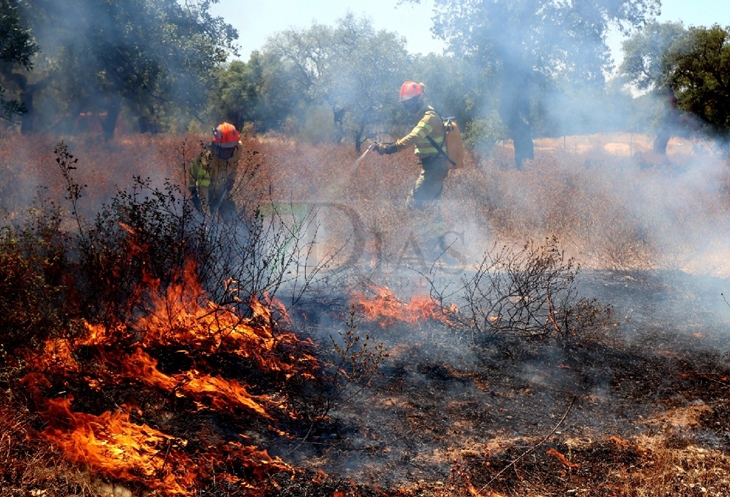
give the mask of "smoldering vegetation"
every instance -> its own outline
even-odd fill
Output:
[[[633,51],[647,67],[629,66],[607,87],[604,75],[612,69],[603,39],[609,25],[641,27],[654,14],[657,2],[542,2],[539,9],[517,2],[444,3],[435,10],[435,32],[449,42],[449,55],[410,56],[402,39],[350,14],[332,26],[280,32],[248,60],[224,65],[237,33],[209,13],[210,2],[156,2],[66,2],[24,2],[2,7],[21,46],[1,75],[2,109],[20,120],[0,133],[0,358],[0,489],[4,495],[392,495],[726,495],[730,487],[727,344],[728,204],[727,132],[721,105],[727,94],[682,92],[699,81],[682,81],[681,75],[709,75],[699,67],[669,75],[655,71],[697,61],[689,51]],[[470,151],[465,168],[450,173],[439,210],[410,211],[404,201],[418,173],[413,157],[361,154],[371,140],[390,141],[411,130],[393,92],[407,77],[427,82],[427,98],[443,116],[456,115]],[[233,192],[240,219],[231,225],[199,217],[187,197],[186,175],[206,136],[197,131],[225,118],[244,131],[244,156]],[[691,47],[714,47],[725,31],[667,27]],[[626,80],[649,92],[637,99],[621,86]]]
[[[4,308],[5,404],[18,412],[38,413],[4,429],[8,457],[2,486],[17,493],[29,488],[100,493],[106,484],[142,495],[166,494],[168,486],[70,458],[49,436],[43,399],[74,398],[71,422],[107,411],[124,414],[134,399],[133,424],[156,427],[177,440],[167,448],[173,461],[208,457],[213,469],[185,477],[211,495],[242,495],[241,481],[263,494],[353,491],[361,494],[464,495],[480,491],[505,494],[537,491],[548,494],[587,487],[629,496],[635,487],[672,492],[703,487],[718,494],[726,491],[726,352],[730,307],[722,296],[727,282],[725,209],[728,201],[726,160],[673,139],[665,162],[653,165],[642,151],[649,141],[643,136],[601,135],[537,141],[537,157],[515,170],[507,147],[450,174],[445,187],[441,232],[433,232],[434,213],[407,211],[404,200],[417,174],[410,157],[368,155],[356,165],[359,154],[339,145],[313,147],[273,138],[250,139],[235,191],[241,214],[240,227],[200,224],[179,186],[198,137],[134,138],[101,148],[72,140],[63,145],[70,182],[82,188],[75,197],[50,141],[27,152],[20,137],[5,134],[6,165],[37,191],[34,196],[4,184]],[[211,353],[182,341],[175,326],[166,331],[179,342],[147,345],[142,337],[150,334],[149,302],[138,295],[179,288],[176,274],[194,259],[194,275],[211,301],[239,312],[238,324],[261,318],[246,296],[281,300],[268,324],[282,343],[266,360],[299,361],[300,374],[288,379],[223,349]],[[289,419],[280,411],[268,423],[194,395],[193,370],[244,383],[261,399],[270,395],[297,413]],[[100,357],[140,357],[139,345],[181,389],[174,402],[154,384],[115,369],[117,360],[98,363]],[[190,452],[210,445],[226,451],[244,439],[271,457],[267,470],[240,454],[226,463],[205,452]],[[84,333],[85,322],[119,330],[113,346]],[[218,326],[229,313],[221,306],[190,321]],[[69,343],[74,366],[59,370],[61,343]],[[27,390],[32,373],[46,375],[53,387]],[[183,479],[156,457],[159,475]],[[46,435],[25,442],[19,431]],[[626,146],[635,149],[634,155],[616,153]]]

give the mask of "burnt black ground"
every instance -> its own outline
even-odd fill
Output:
[[[633,447],[620,447],[608,441],[612,436],[622,440],[670,429],[656,421],[674,410],[701,408],[698,422],[678,430],[673,439],[680,446],[691,444],[730,454],[730,364],[727,360],[730,343],[730,307],[721,294],[730,290],[730,281],[672,272],[592,272],[579,275],[579,293],[613,307],[617,324],[602,340],[576,344],[567,349],[541,343],[515,343],[483,339],[439,323],[403,324],[384,329],[376,324],[358,321],[358,333],[385,344],[390,353],[372,384],[358,396],[332,410],[328,423],[292,453],[281,450],[293,464],[372,488],[389,489],[405,488],[423,494],[442,492],[460,468],[470,467],[469,480],[479,488],[509,462],[545,438],[567,412],[566,418],[544,445],[520,462],[520,467],[532,467],[533,478],[561,493],[573,487],[579,477],[600,487],[609,467],[631,464],[639,456]],[[538,472],[565,468],[544,452],[551,447],[567,454],[577,439],[587,442],[582,450],[573,449],[572,460],[582,468],[573,470],[571,481]],[[331,304],[317,319],[318,334],[345,320],[346,314]],[[526,480],[511,472],[494,484],[506,491],[518,491]]]

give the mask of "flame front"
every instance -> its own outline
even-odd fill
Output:
[[[106,412],[99,416],[71,412],[70,404],[72,399],[49,399],[46,415],[51,423],[43,433],[44,437],[54,442],[70,460],[90,466],[107,476],[144,484],[169,495],[187,495],[197,482],[197,476],[194,472],[186,471],[194,462],[178,449],[171,448],[176,444],[184,443],[145,425],[130,423],[129,414]]]
[[[401,301],[390,288],[383,286],[369,285],[368,288],[375,296],[369,297],[361,293],[353,295],[353,302],[368,320],[379,323],[382,327],[386,328],[400,322],[411,324],[416,324],[420,322],[435,321],[450,325],[454,325],[452,317],[458,312],[458,308],[454,305],[444,308],[435,300],[429,296],[412,296],[408,302]]]
[[[256,371],[256,378],[269,378],[269,385],[284,384],[291,376],[312,377],[318,366],[317,360],[305,351],[313,344],[298,339],[293,333],[279,331],[272,310],[286,322],[288,317],[282,304],[272,298],[264,302],[251,298],[251,317],[243,317],[233,308],[218,305],[208,300],[196,278],[193,265],[187,265],[177,282],[162,290],[159,281],[147,279],[139,294],[146,295],[147,311],[131,325],[104,326],[87,323],[84,335],[75,339],[55,339],[46,343],[44,354],[26,357],[31,368],[23,380],[48,425],[40,435],[53,442],[71,461],[85,465],[108,478],[138,483],[167,495],[193,495],[195,489],[213,478],[227,480],[257,493],[249,475],[260,477],[271,472],[292,470],[284,461],[269,456],[265,450],[242,444],[243,436],[224,438],[211,434],[209,442],[198,441],[193,457],[187,448],[189,440],[160,431],[140,422],[146,415],[140,407],[131,407],[143,394],[156,398],[153,411],[164,407],[157,404],[183,399],[182,409],[191,410],[189,416],[202,410],[231,414],[236,423],[259,418],[271,426],[272,433],[287,435],[275,426],[277,417],[297,418],[297,414],[276,391],[255,395],[239,379],[227,378],[216,369],[223,356],[226,361],[241,361]],[[97,416],[73,410],[74,396],[56,397],[49,394],[58,385],[84,385],[94,392],[105,391],[110,398],[115,388],[135,392],[135,398]],[[158,355],[171,350],[185,358],[185,367],[169,372],[160,369]],[[241,475],[230,474],[226,468],[246,469]]]

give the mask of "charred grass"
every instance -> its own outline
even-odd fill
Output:
[[[290,230],[276,250],[287,251],[301,241],[295,267],[318,267],[320,278],[271,278],[270,261],[234,276],[253,275],[236,290],[282,298],[291,313],[261,320],[231,286],[232,262],[220,263],[220,242],[247,243],[192,223],[184,195],[184,167],[201,147],[196,137],[133,137],[102,146],[86,139],[67,142],[75,159],[71,180],[82,188],[76,217],[69,212],[69,184],[59,172],[52,140],[40,138],[32,149],[11,134],[3,135],[3,215],[0,317],[3,326],[0,419],[0,485],[3,495],[174,495],[152,477],[119,472],[74,459],[43,435],[53,423],[29,383],[33,360],[47,352],[48,344],[85,338],[86,322],[120,333],[104,346],[78,346],[71,354],[80,371],[49,367],[44,396],[73,399],[73,410],[98,416],[106,412],[126,412],[132,424],[148,426],[171,437],[156,457],[211,467],[199,473],[186,495],[415,495],[434,496],[499,495],[727,495],[730,491],[730,374],[727,337],[730,308],[720,293],[727,291],[728,169],[719,158],[672,156],[663,166],[596,150],[544,149],[522,170],[512,169],[504,151],[449,175],[441,214],[452,241],[448,247],[430,247],[435,212],[408,212],[404,200],[418,173],[409,156],[368,156],[354,168],[357,155],[342,146],[311,147],[274,138],[250,140],[235,195],[244,217],[278,213],[277,226]],[[240,324],[254,318],[270,327],[279,344],[265,358],[286,365],[318,363],[293,375],[263,369],[257,360],[203,344],[160,343],[143,350],[156,360],[159,373],[178,379],[195,371],[239,381],[255,396],[269,396],[280,406],[269,419],[241,410],[218,410],[209,398],[186,396],[183,382],[166,392],[129,378],[106,359],[131,356],[143,340],[136,325],[150,308],[140,285],[172,288],[190,259],[203,288],[215,304],[236,310]],[[509,256],[529,242],[540,245],[555,239],[548,265],[573,291],[562,309],[551,301],[548,311],[527,309],[549,333],[511,334],[508,328],[474,326],[474,315],[382,322],[365,314],[355,296],[378,284],[393,289],[390,304],[404,310],[412,296],[434,297],[446,310],[476,273],[486,251],[503,248]],[[229,447],[243,441],[266,452],[253,464]],[[222,449],[225,459],[207,455],[211,446]],[[561,309],[578,320],[557,319]],[[582,313],[570,314],[584,296]],[[530,251],[527,262],[543,257]]]

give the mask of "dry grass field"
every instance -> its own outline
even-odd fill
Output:
[[[404,202],[419,172],[411,154],[359,156],[348,146],[298,144],[272,136],[248,138],[235,195],[243,219],[272,220],[262,253],[274,247],[276,254],[256,267],[256,250],[240,256],[256,277],[283,267],[283,283],[251,300],[226,270],[230,261],[207,260],[211,281],[190,263],[172,263],[171,275],[147,273],[178,248],[176,235],[161,219],[185,219],[181,192],[158,217],[134,209],[158,209],[152,189],[184,184],[185,171],[200,149],[200,137],[129,136],[109,144],[89,138],[68,138],[72,180],[82,187],[75,217],[52,138],[0,134],[0,213],[3,217],[2,311],[20,339],[0,345],[0,494],[11,496],[439,496],[721,496],[730,494],[730,306],[723,295],[730,287],[730,163],[707,142],[673,138],[664,157],[652,153],[650,137],[625,134],[536,139],[534,160],[515,170],[509,143],[499,144],[492,158],[469,157],[465,168],[449,173],[440,208],[414,213]],[[228,240],[232,247],[212,248],[210,254],[228,254],[251,241],[236,227],[202,224],[203,240]],[[76,235],[80,224],[96,242],[65,256],[38,249]],[[132,195],[109,225],[93,221],[125,190]],[[104,226],[117,237],[109,253],[98,251]],[[56,211],[61,215],[50,231],[37,217]],[[502,291],[500,276],[526,292]],[[134,184],[133,177],[150,178],[146,188]],[[499,327],[509,319],[524,328]],[[217,295],[211,280],[227,287]],[[127,278],[135,284],[113,292]],[[196,251],[186,240],[180,251]]]

